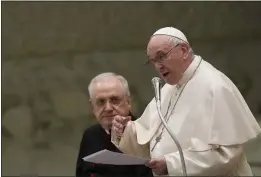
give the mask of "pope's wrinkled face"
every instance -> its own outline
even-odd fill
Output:
[[[118,78],[114,77],[107,77],[95,83],[94,84],[92,90],[91,103],[93,108],[93,112],[97,120],[101,125],[104,128],[108,130],[111,129],[112,121],[114,117],[114,116],[119,115],[124,116],[128,116],[130,111],[131,106],[130,102],[130,98],[126,93],[126,91],[122,83]]]
[[[147,49],[148,62],[153,65],[158,72],[160,76],[163,80],[169,84],[173,85],[177,84],[183,73],[185,69],[185,65],[187,57],[188,57],[189,47],[188,45],[184,43],[179,43],[181,44],[174,45],[172,41],[171,42],[172,37],[164,35],[154,35],[150,40],[148,44]]]

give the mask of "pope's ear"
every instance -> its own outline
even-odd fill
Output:
[[[189,46],[187,44],[183,43],[180,44],[181,50],[183,53],[183,54],[187,56],[189,52]]]

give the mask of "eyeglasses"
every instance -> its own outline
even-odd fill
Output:
[[[97,107],[106,107],[104,106],[108,103],[106,102],[109,102],[109,104],[116,106],[121,104],[123,100],[124,99],[116,96],[114,96],[106,99],[104,98],[95,100],[95,102],[94,102]]]
[[[165,53],[160,54],[160,55],[155,57],[155,59],[148,59],[148,62],[147,60],[146,64],[150,64],[155,65],[156,63],[161,64],[163,64],[165,60],[169,57],[170,52],[176,47],[180,44],[177,44],[174,46],[169,50]]]

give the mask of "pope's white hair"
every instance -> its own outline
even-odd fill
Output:
[[[104,72],[106,73],[102,73],[94,77],[91,81],[88,87],[88,91],[89,91],[90,98],[93,98],[93,88],[94,84],[95,84],[100,81],[108,77],[114,77],[118,79],[122,84],[124,88],[125,92],[127,96],[130,96],[130,93],[128,83],[126,79],[122,76],[112,72]]]
[[[172,44],[172,45],[177,46],[175,45],[182,44],[183,43],[188,45],[189,47],[189,52],[193,57],[194,53],[193,50],[189,44],[182,40],[178,38],[172,36],[171,35],[170,40]]]

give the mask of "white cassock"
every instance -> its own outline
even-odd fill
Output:
[[[246,159],[243,149],[243,143],[257,136],[261,131],[259,126],[242,96],[234,84],[223,74],[206,61],[202,60],[200,56],[195,56],[193,61],[185,72],[182,78],[176,86],[165,84],[161,91],[161,95],[162,115],[168,114],[165,118],[169,127],[176,136],[183,150],[187,172],[188,175],[196,175],[200,176],[204,175],[214,176],[218,175],[233,176],[252,176],[251,169]],[[168,132],[164,128],[160,142],[152,149],[155,144],[156,138],[162,131],[162,126],[156,107],[155,99],[153,99],[146,108],[143,114],[138,120],[128,123],[124,131],[123,137],[118,141],[112,139],[112,141],[119,149],[125,153],[150,158],[165,157],[167,165],[168,175],[173,176],[178,175],[182,175],[182,168],[179,153],[177,147]]]

